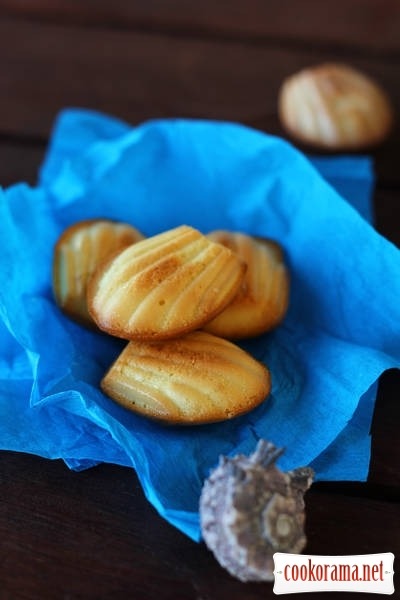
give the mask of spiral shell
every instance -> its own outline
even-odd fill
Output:
[[[286,79],[281,86],[278,103],[279,115],[283,126],[291,136],[305,143],[330,150],[355,150],[375,145],[383,141],[389,133],[393,122],[393,111],[391,103],[385,92],[374,80],[348,65],[332,63],[327,63],[313,67],[304,69]]]
[[[278,552],[300,553],[306,543],[304,528],[305,517],[303,496],[312,483],[313,473],[312,468],[304,467],[284,473],[275,466],[275,462],[283,451],[265,440],[260,440],[253,454],[249,456],[239,455],[232,458],[221,457],[218,465],[205,482],[200,496],[200,520],[203,539],[218,561],[229,573],[242,581],[271,581],[273,577],[273,553]]]

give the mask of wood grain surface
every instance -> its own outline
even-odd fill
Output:
[[[347,2],[239,0],[195,3],[185,0],[127,2],[123,0],[74,2],[69,0],[0,0],[0,183],[4,187],[20,181],[34,184],[58,110],[70,106],[86,107],[112,114],[134,124],[153,117],[191,117],[234,120],[273,134],[284,135],[277,114],[277,95],[282,79],[303,66],[330,60],[346,61],[374,76],[389,92],[398,117],[400,106],[400,4],[395,0],[351,0]],[[112,465],[103,465],[78,473],[70,471],[63,463],[3,450],[0,454],[0,600],[90,600],[94,599],[173,600],[266,600],[274,597],[271,584],[242,584],[226,574],[203,544],[195,544],[159,517],[146,499],[133,470]],[[381,376],[372,427],[372,454],[368,483],[322,483],[313,485],[306,497],[308,554],[352,554],[390,552],[400,555],[400,448],[398,431],[400,420],[400,371],[392,370]],[[374,200],[377,230],[400,247],[400,130],[398,118],[392,134],[382,146],[371,151],[376,175]],[[329,599],[343,599],[350,594],[330,592]],[[303,594],[304,600],[326,596]],[[400,589],[397,573],[394,586]]]

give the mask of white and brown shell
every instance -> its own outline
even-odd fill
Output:
[[[286,131],[297,140],[327,150],[357,150],[376,145],[384,140],[390,132],[393,121],[393,110],[392,105],[386,93],[378,83],[369,76],[348,65],[339,63],[326,63],[306,68],[290,76],[284,80],[279,93],[278,109],[281,122]]]
[[[221,457],[219,464],[204,483],[200,499],[200,520],[203,539],[218,561],[230,574],[242,581],[273,581],[273,553],[278,552],[299,553],[307,545],[304,530],[305,516],[303,495],[312,483],[314,473],[310,467],[303,467],[284,473],[274,464],[283,451],[265,440],[260,440],[253,454],[249,456],[239,455],[232,458]]]

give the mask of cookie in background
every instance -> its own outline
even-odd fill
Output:
[[[278,110],[281,123],[283,127],[291,137],[300,142],[320,149],[332,151],[359,151],[375,146],[383,142],[389,136],[394,120],[394,112],[391,101],[382,86],[369,76],[346,64],[336,63],[325,63],[312,67],[306,68],[286,78],[281,85],[278,101]]]

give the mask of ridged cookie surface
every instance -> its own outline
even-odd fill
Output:
[[[88,326],[95,326],[88,312],[86,296],[87,292],[87,283],[96,269],[108,256],[116,251],[143,239],[143,235],[133,226],[105,219],[92,219],[78,222],[64,231],[55,246],[53,258],[53,291],[56,302],[64,312],[74,319]]]
[[[270,394],[270,372],[261,364],[233,343],[202,331],[196,331],[176,339],[156,342],[130,341],[101,381],[101,387],[106,394],[125,407],[148,417],[172,424],[192,424],[211,423],[235,417],[252,409],[261,403]]]
[[[93,276],[88,291],[89,311],[101,330],[125,339],[169,339],[196,329],[215,316],[231,301],[240,286],[246,267],[239,257],[223,245],[215,243],[192,227],[183,225],[146,239],[122,251]]]
[[[394,121],[393,107],[386,93],[378,83],[365,74],[345,64],[335,63],[323,63],[323,64],[303,69],[289,77],[283,82],[279,95],[279,113],[282,124],[292,136],[305,143],[330,150],[358,150],[380,143],[388,136]]]
[[[230,339],[237,339],[256,336],[273,328],[281,322],[287,310],[289,294],[289,275],[283,260],[283,254],[279,245],[275,242],[267,239],[263,240],[242,233],[219,230],[207,234],[211,239],[226,246],[236,253],[247,265],[246,273],[240,289],[231,303],[216,317],[205,325],[204,329],[209,332]]]

